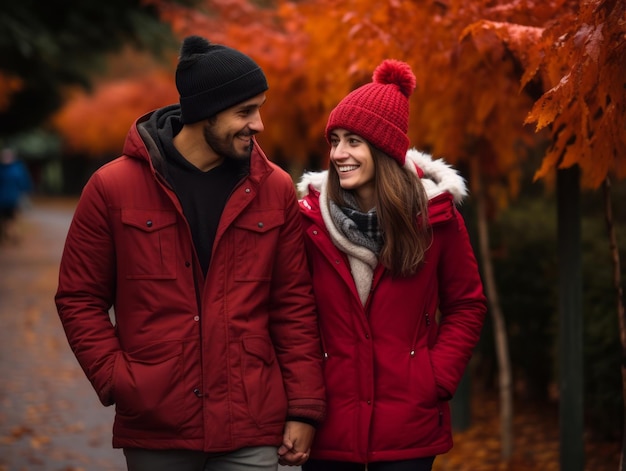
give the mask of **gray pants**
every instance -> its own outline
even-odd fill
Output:
[[[265,446],[244,448],[225,454],[216,454],[187,450],[153,450],[124,448],[128,471],[276,471],[278,467],[277,447]]]

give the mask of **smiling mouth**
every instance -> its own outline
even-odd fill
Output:
[[[338,166],[338,170],[340,173],[349,172],[357,169],[360,167],[357,165],[340,165],[342,166]]]

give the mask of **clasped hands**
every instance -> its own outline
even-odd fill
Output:
[[[315,428],[311,425],[302,422],[294,421],[286,421],[285,426],[282,445],[278,448],[279,463],[284,466],[300,466],[306,462],[310,455],[310,451],[315,433]]]

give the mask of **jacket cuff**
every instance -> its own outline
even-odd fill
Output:
[[[293,421],[305,423],[312,426],[317,429],[319,425],[319,422],[310,418],[305,417],[293,416],[288,416],[286,420],[289,421]]]

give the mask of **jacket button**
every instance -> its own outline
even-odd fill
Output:
[[[147,228],[148,227],[152,227],[153,226],[153,222],[150,220],[149,219],[146,223]]]
[[[185,267],[188,267],[186,268],[190,267],[191,263],[188,261],[185,262]]]
[[[262,222],[258,222],[257,226],[260,228],[263,228],[264,227],[264,223]]]
[[[245,191],[245,193],[250,193],[251,192],[250,188],[246,188]]]
[[[317,235],[318,233],[317,229],[316,231],[315,229],[313,232],[314,235]]]
[[[415,356],[415,352],[413,349],[410,353],[410,356],[413,357]]]
[[[199,389],[197,388],[196,387],[193,391],[194,394],[198,397],[202,397],[203,395]]]
[[[194,321],[197,321],[195,322],[199,321],[199,316],[197,315],[195,316],[194,317]]]

